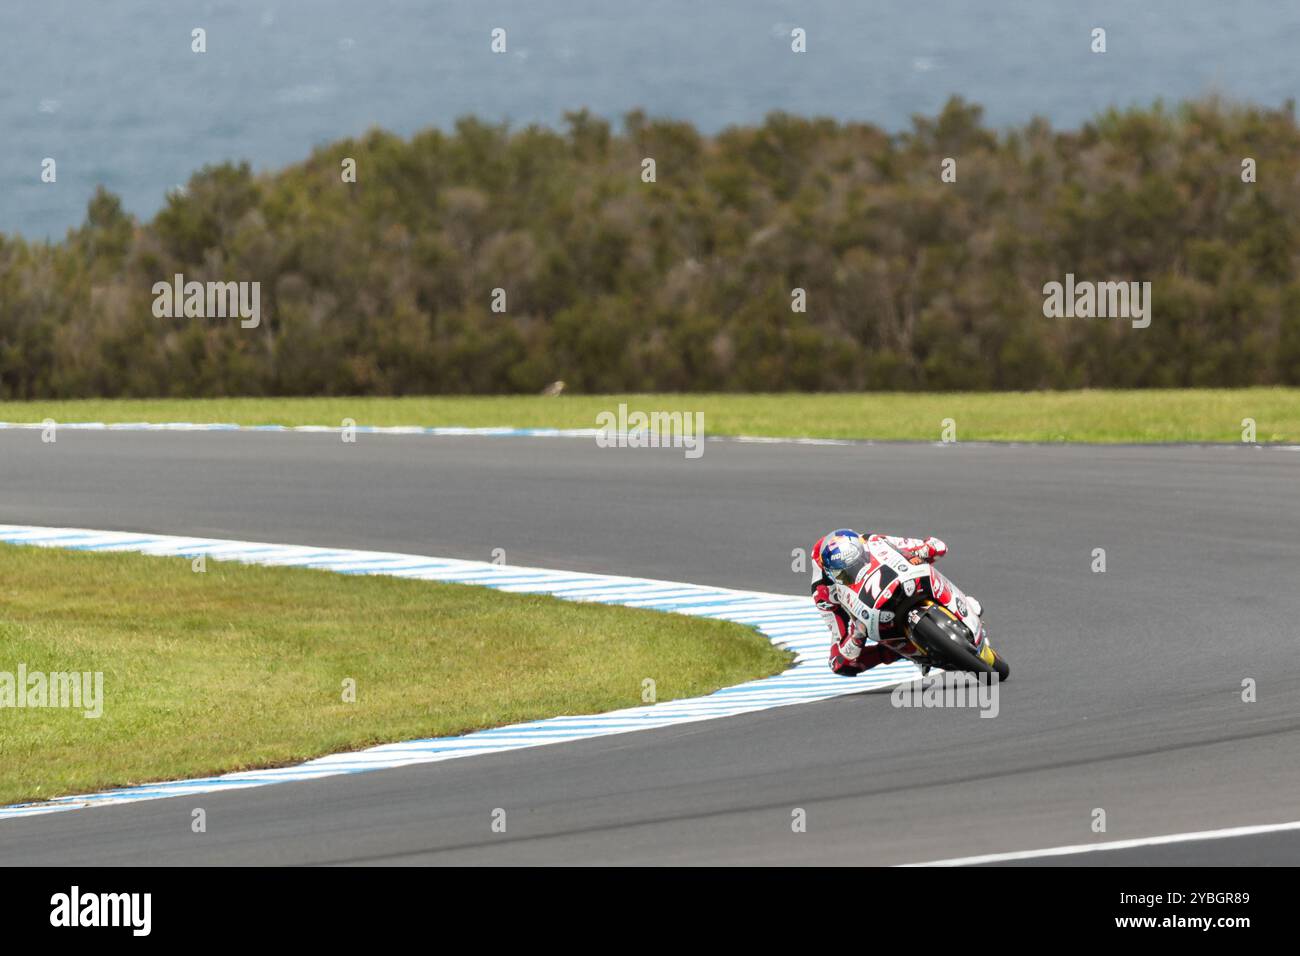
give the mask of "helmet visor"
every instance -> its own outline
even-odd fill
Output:
[[[859,575],[866,566],[867,560],[865,554],[859,553],[843,562],[843,566],[838,568],[827,568],[828,575],[839,583],[847,586],[855,583]]]

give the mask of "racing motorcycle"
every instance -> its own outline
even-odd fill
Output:
[[[997,675],[1000,682],[1009,679],[1010,666],[989,644],[982,616],[967,596],[928,562],[902,552],[884,540],[876,539],[866,542],[867,561],[855,570],[851,583],[835,582],[836,596],[842,606],[866,628],[874,610],[880,626],[880,643],[920,666],[923,674],[935,669]]]

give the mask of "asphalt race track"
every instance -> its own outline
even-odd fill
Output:
[[[1108,447],[867,444],[839,446],[710,442],[698,461],[670,449],[599,449],[591,439],[361,436],[355,446],[318,434],[62,432],[51,446],[35,431],[0,431],[0,523],[87,527],[384,550],[488,560],[499,546],[509,562],[804,594],[807,574],[791,572],[791,553],[837,525],[941,536],[952,550],[940,567],[985,605],[993,642],[1014,668],[994,720],[970,710],[896,710],[887,695],[867,694],[671,728],[352,776],[19,819],[0,823],[0,864],[687,863],[889,864],[1300,820],[1300,596],[1300,451],[1240,447]],[[1286,833],[1043,859],[1042,863],[1300,863],[1300,830]],[[190,810],[207,810],[208,833],[191,833]],[[490,831],[497,806],[508,810],[508,833]],[[807,812],[807,832],[791,832],[793,809]],[[1106,811],[1107,832],[1092,833],[1093,808]],[[1247,677],[1258,682],[1257,703],[1240,699]],[[1105,548],[1107,572],[1091,571],[1095,548]]]

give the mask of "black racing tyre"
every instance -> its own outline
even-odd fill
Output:
[[[926,650],[936,665],[947,670],[965,671],[977,674],[991,674],[997,671],[980,659],[968,636],[966,628],[949,617],[935,605],[923,613],[912,628],[912,639]]]
[[[1004,682],[1009,679],[1010,671],[1009,663],[996,652],[994,652],[995,660],[993,668],[998,676],[999,682]]]

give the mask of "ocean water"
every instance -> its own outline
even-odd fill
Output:
[[[915,113],[933,114],[953,92],[984,105],[987,119],[999,127],[1043,115],[1059,128],[1076,125],[1100,109],[1216,93],[1269,106],[1300,96],[1300,3],[1277,0],[1089,0],[408,0],[1,0],[0,22],[0,232],[55,239],[83,220],[86,202],[99,183],[121,195],[131,212],[147,218],[161,206],[166,193],[206,163],[245,159],[261,170],[300,160],[315,146],[378,125],[405,135],[470,113],[496,122],[561,124],[564,111],[586,107],[615,121],[631,108],[690,121],[706,131],[755,122],[777,109],[904,128]],[[791,53],[789,32],[796,26],[807,32],[807,53]],[[1106,28],[1108,52],[1089,51],[1091,29]],[[45,157],[57,160],[57,184],[39,182]],[[189,49],[194,27],[207,30],[206,54]],[[490,32],[506,29],[507,53],[491,52]]]

